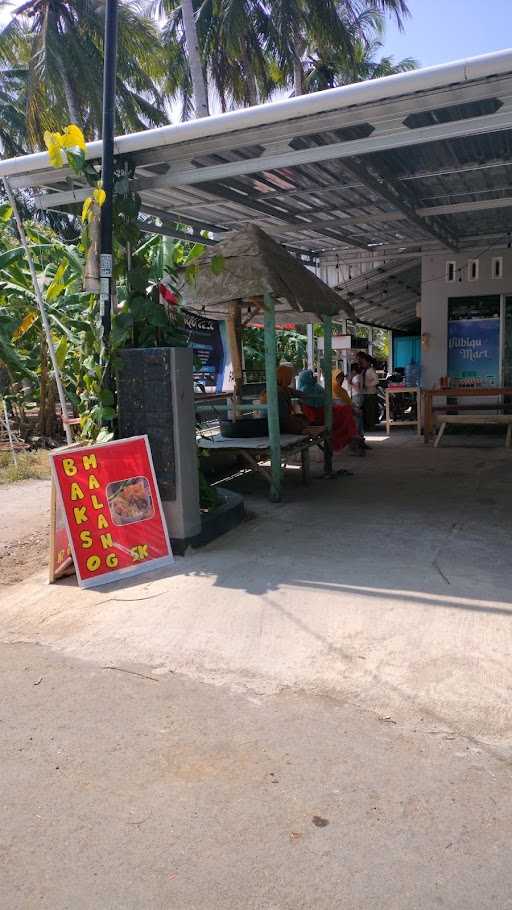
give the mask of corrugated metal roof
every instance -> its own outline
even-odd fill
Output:
[[[211,243],[246,223],[258,224],[310,263],[335,253],[342,258],[359,251],[385,251],[388,269],[406,253],[462,248],[488,238],[502,244],[512,230],[512,51],[470,61],[286,101],[120,139],[116,143],[117,152],[129,151],[149,230],[155,223],[162,232],[176,233],[176,224],[187,225],[193,237],[204,224],[211,232]],[[38,186],[40,206],[63,208],[82,190],[70,173],[48,169],[43,156],[31,156],[26,161],[0,162],[0,176],[13,172],[12,186]],[[360,317],[395,325],[415,309],[414,293],[395,295],[385,322],[385,308],[362,292],[354,303]],[[90,158],[100,154],[97,142],[88,149]],[[416,286],[413,273],[418,264],[411,267],[410,284]]]

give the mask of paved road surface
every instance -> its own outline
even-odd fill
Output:
[[[155,674],[140,665],[129,668],[155,677],[156,681],[59,656],[39,646],[20,643],[1,646],[2,688],[0,758],[2,770],[1,905],[11,910],[268,910],[504,910],[511,907],[512,784],[510,766],[488,749],[433,725],[429,718],[407,728],[333,699],[290,692],[269,698],[246,697],[171,674]]]
[[[290,475],[285,503],[276,507],[261,498],[253,479],[240,481],[256,517],[221,540],[178,561],[173,570],[95,591],[79,591],[71,578],[49,590],[45,571],[3,592],[0,613],[0,676],[1,906],[11,910],[501,910],[512,910],[512,778],[512,634],[512,464],[505,448],[456,448],[457,440],[436,451],[399,434],[390,441],[376,441],[368,459],[350,461],[354,477],[317,481],[305,492]]]

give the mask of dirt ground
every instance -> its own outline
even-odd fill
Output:
[[[28,480],[20,482],[0,485],[0,587],[20,582],[42,568],[48,559],[50,500],[50,480]]]

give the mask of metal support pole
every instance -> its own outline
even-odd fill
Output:
[[[8,437],[12,457],[14,465],[17,466],[17,459],[15,451],[14,440],[11,429],[10,424],[7,407],[5,400],[6,399],[2,399],[4,416],[4,420]]]
[[[272,501],[277,502],[281,499],[281,454],[279,412],[277,381],[277,354],[275,320],[275,307],[273,297],[269,294],[264,295],[264,332],[267,410],[268,427],[271,453],[271,490],[270,497]]]
[[[307,368],[313,370],[314,370],[314,327],[312,323],[308,323],[306,329],[307,327]]]
[[[106,0],[104,43],[102,146],[102,185],[106,195],[105,201],[101,209],[100,244],[100,312],[103,330],[103,342],[106,349],[107,365],[109,358],[108,352],[111,324],[113,289],[113,230],[114,148],[115,111],[117,54],[117,29],[118,9],[117,0]],[[109,377],[107,369],[106,385],[109,386]]]
[[[332,318],[329,316],[324,316],[324,366],[325,396],[325,422],[327,439],[324,450],[324,466],[326,474],[332,474],[332,436],[333,414],[332,385]]]
[[[35,295],[40,313],[43,328],[55,378],[62,415],[63,424],[67,442],[71,444],[73,440],[71,429],[67,422],[69,418],[66,404],[65,393],[57,361],[49,323],[42,293],[38,280],[33,258],[26,236],[15,198],[8,179],[3,177],[7,196],[15,218],[21,243],[24,249],[28,263]]]

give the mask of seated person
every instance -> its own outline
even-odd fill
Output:
[[[345,378],[344,371],[340,370],[338,371],[334,371],[332,375],[332,392],[333,402],[338,401],[342,402],[343,404],[352,406],[352,401],[349,394],[343,385]]]
[[[364,448],[358,433],[353,414],[351,404],[345,404],[339,401],[336,407],[333,407],[332,446],[334,452],[342,450],[347,444],[354,454],[364,454]],[[319,425],[325,423],[324,412],[325,390],[316,380],[312,370],[304,370],[299,374],[298,387],[301,397],[301,407],[306,418],[313,424]]]
[[[277,368],[278,402],[280,429],[282,433],[295,434],[300,434],[308,423],[307,419],[302,415],[294,412],[292,400],[293,397],[300,397],[295,389],[291,389],[290,385],[295,374],[295,370],[292,364],[282,364]],[[267,404],[267,395],[265,389],[260,396],[260,401]]]
[[[363,414],[361,406],[356,404],[357,400],[354,395],[351,397],[343,385],[345,378],[343,370],[333,373],[332,378],[332,383],[333,405],[337,402],[351,406],[355,419],[358,432],[361,442],[365,449],[371,448],[366,443],[364,437]],[[352,369],[360,370],[358,365],[354,365]]]

